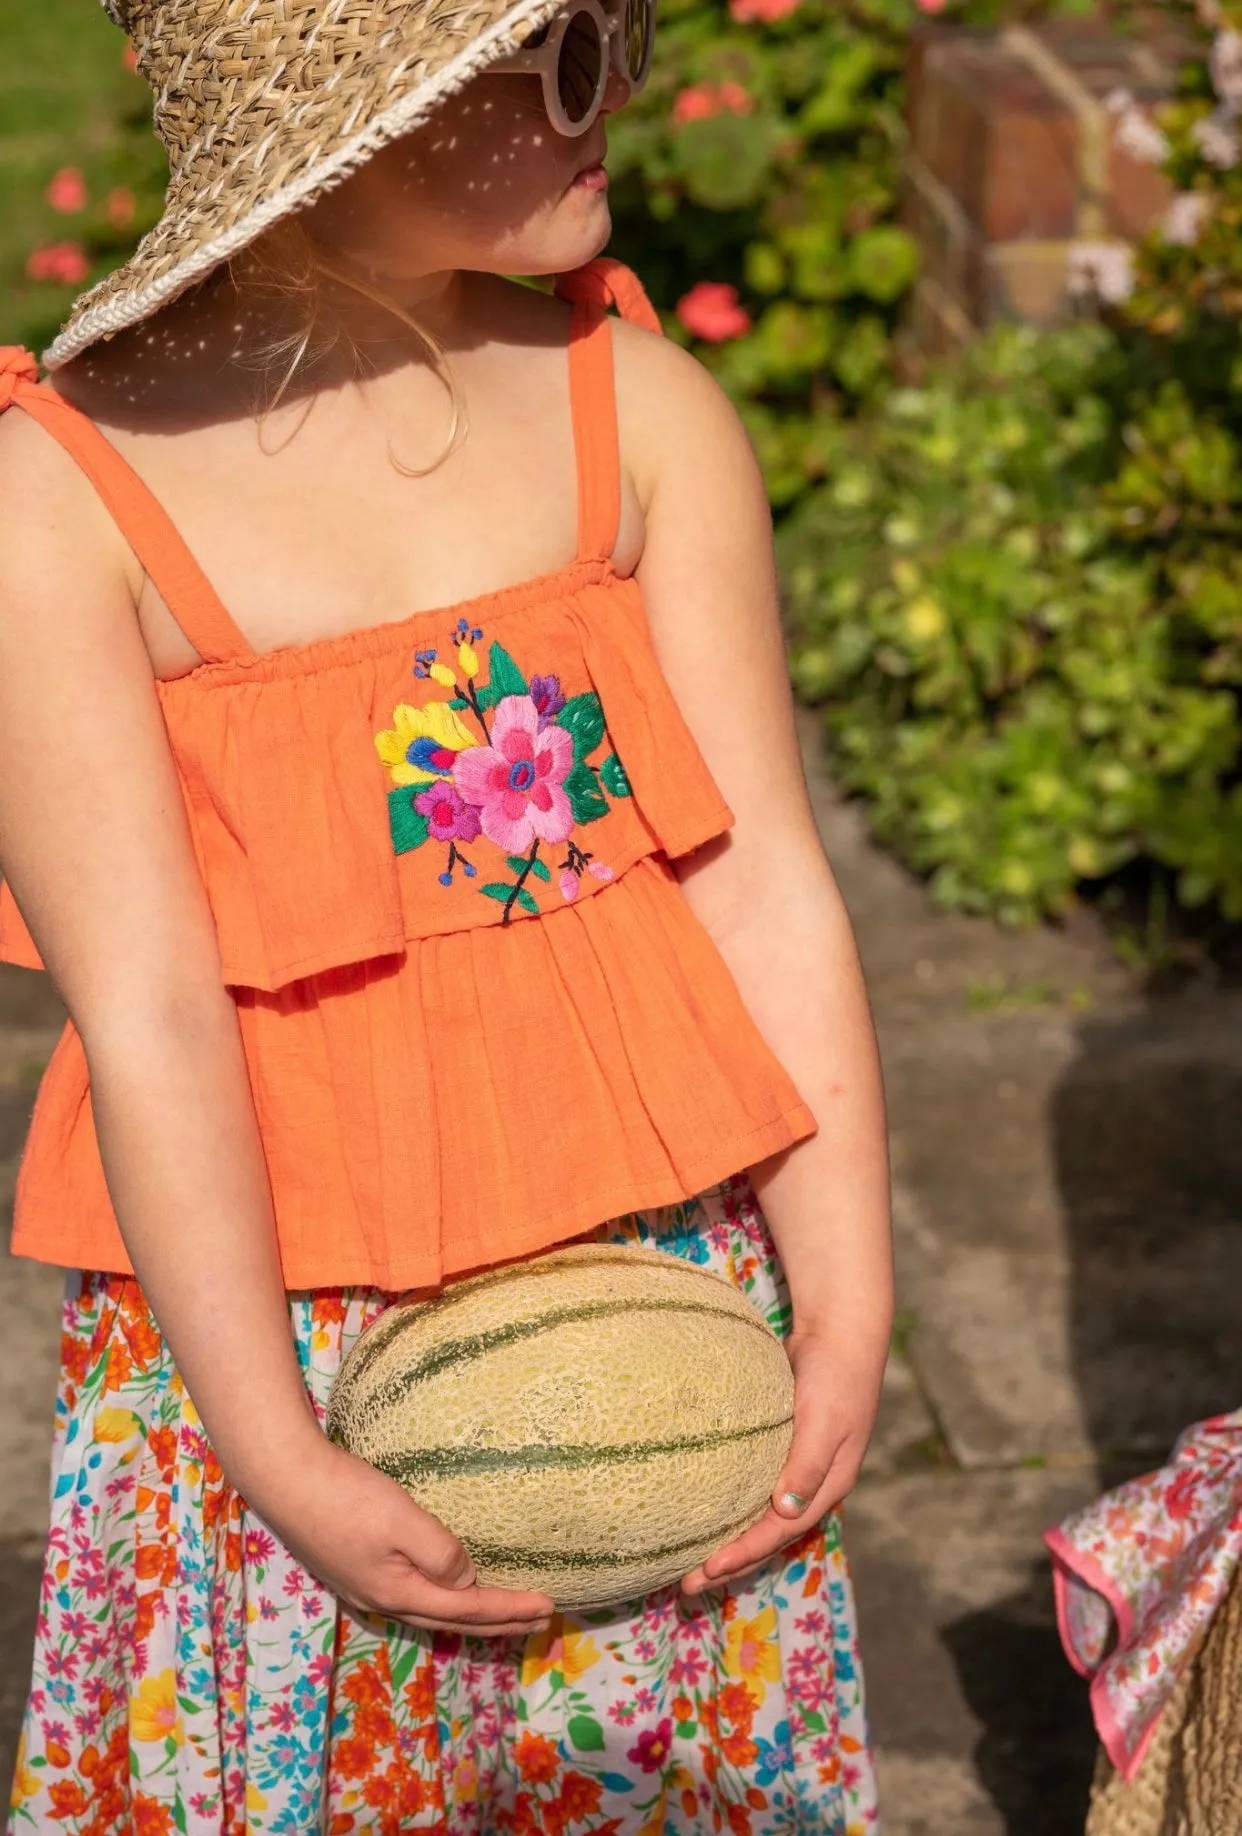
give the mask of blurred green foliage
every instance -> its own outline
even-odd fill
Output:
[[[38,351],[51,341],[76,293],[125,257],[136,239],[158,218],[166,175],[164,156],[150,129],[150,92],[123,62],[125,40],[94,0],[0,0],[0,246],[0,341],[25,344]],[[66,246],[87,271],[84,279],[65,283],[30,278],[26,265],[38,251]],[[48,186],[66,167],[81,173],[86,195],[82,209],[58,212],[47,200]]]
[[[780,537],[793,628],[795,682],[809,699],[822,700],[841,779],[865,797],[877,832],[925,873],[942,903],[1019,922],[1064,910],[1080,881],[1097,880],[1140,856],[1172,870],[1183,905],[1215,901],[1231,920],[1242,916],[1242,175],[1205,156],[1204,121],[1223,126],[1205,62],[1193,66],[1161,121],[1171,143],[1170,171],[1184,194],[1203,198],[1196,238],[1171,241],[1159,230],[1140,252],[1132,299],[1108,320],[1052,335],[1001,327],[920,389],[891,393],[881,412],[836,428],[827,482],[803,501]]]

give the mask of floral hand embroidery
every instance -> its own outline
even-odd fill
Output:
[[[606,740],[605,716],[598,695],[591,691],[567,698],[556,673],[534,675],[528,682],[510,654],[496,641],[488,647],[486,682],[475,645],[483,632],[462,618],[453,631],[456,670],[440,660],[434,648],[415,652],[414,675],[454,691],[450,699],[416,708],[403,703],[394,708],[392,728],[375,734],[376,750],[397,788],[388,793],[393,850],[404,854],[431,841],[448,845],[440,883],[450,886],[457,866],[472,880],[479,870],[464,850],[481,837],[503,851],[512,880],[489,880],[477,890],[505,906],[501,922],[508,923],[515,908],[534,916],[541,910],[532,887],[552,882],[551,869],[539,850],[568,844],[555,883],[564,901],[578,898],[584,873],[604,882],[614,878],[613,869],[596,860],[573,839],[575,829],[607,814],[611,799],[627,798],[632,792],[620,759],[612,751],[596,766],[590,758]]]

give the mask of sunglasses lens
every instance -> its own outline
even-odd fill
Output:
[[[593,15],[584,11],[572,15],[561,42],[557,74],[559,99],[567,120],[576,126],[586,119],[596,104],[604,68],[605,47]]]
[[[622,50],[630,82],[636,85],[644,79],[649,61],[654,20],[654,7],[649,0],[623,0],[622,33]]]

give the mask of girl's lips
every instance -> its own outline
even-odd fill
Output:
[[[598,192],[605,190],[608,185],[608,176],[602,161],[580,171],[571,182],[570,189],[582,189],[587,191]]]

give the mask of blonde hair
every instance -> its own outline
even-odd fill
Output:
[[[390,463],[406,477],[427,476],[445,462],[467,432],[465,409],[458,386],[441,343],[383,289],[339,263],[296,218],[276,225],[227,266],[238,293],[276,304],[283,319],[293,307],[292,323],[260,343],[255,354],[263,395],[256,416],[260,430],[294,384],[310,376],[342,347],[348,351],[357,377],[368,373],[373,366],[332,301],[328,283],[335,283],[389,313],[414,334],[448,394],[451,421],[443,448],[429,465],[411,466],[399,459],[388,441]]]

